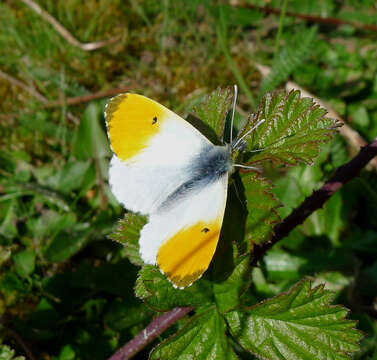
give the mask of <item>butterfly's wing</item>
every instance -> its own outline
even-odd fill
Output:
[[[200,277],[210,264],[218,242],[224,214],[226,200],[228,179],[226,173],[219,177],[202,177],[200,181],[195,181],[192,170],[193,160],[210,150],[214,146],[202,134],[183,119],[158,103],[143,96],[132,94],[124,94],[111,99],[105,111],[109,137],[114,154],[109,171],[109,181],[114,195],[127,209],[149,215],[149,221],[142,230],[140,236],[140,253],[144,262],[151,264],[158,264],[161,270],[176,287],[185,287]]]
[[[119,202],[126,208],[132,211],[147,214],[154,212],[169,195],[181,185],[189,180],[191,175],[187,170],[190,163],[195,156],[202,152],[204,148],[214,146],[201,133],[186,121],[162,105],[150,99],[140,95],[127,93],[119,95],[110,100],[105,111],[108,134],[114,154],[110,164],[109,181],[112,191]]]
[[[219,237],[223,219],[227,195],[228,175],[225,174],[217,179],[206,184],[201,184],[198,188],[190,190],[187,194],[178,199],[172,199],[170,203],[165,204],[157,211],[151,214],[148,224],[145,225],[140,234],[140,253],[144,262],[158,265],[161,270],[176,287],[183,288],[191,284],[200,277],[208,267],[215,252]]]

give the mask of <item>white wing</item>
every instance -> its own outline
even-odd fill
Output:
[[[107,106],[105,114],[108,128],[108,133],[115,156],[111,159],[109,174],[109,181],[112,191],[117,199],[127,209],[144,214],[149,214],[155,211],[166,198],[170,194],[181,185],[190,179],[190,174],[187,169],[191,161],[207,147],[213,146],[200,132],[179,116],[158,103],[141,95],[131,94],[123,94],[112,99]]]
[[[165,204],[158,210],[150,215],[149,220],[140,233],[140,253],[144,262],[151,264],[158,264],[161,270],[176,287],[186,287],[201,276],[208,267],[214,254],[220,234],[226,202],[228,178],[227,173],[218,179],[199,188],[191,190],[187,197]]]

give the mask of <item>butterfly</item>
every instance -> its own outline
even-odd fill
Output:
[[[232,144],[215,145],[187,121],[157,102],[138,94],[126,93],[112,98],[106,106],[105,113],[108,135],[113,153],[109,170],[109,184],[116,199],[128,210],[148,216],[148,222],[140,232],[140,255],[145,264],[156,264],[175,287],[182,288],[190,285],[206,271],[215,252],[220,235],[226,203],[229,176],[237,165],[233,163],[232,155],[234,151],[242,142],[242,138],[235,140]],[[237,87],[235,86],[232,120],[233,125]]]

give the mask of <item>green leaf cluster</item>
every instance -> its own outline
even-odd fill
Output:
[[[250,157],[248,164],[253,164],[269,160],[273,161],[276,164],[282,164],[295,165],[301,162],[308,164],[312,164],[314,159],[318,154],[320,149],[319,145],[329,140],[334,133],[335,129],[341,125],[338,121],[325,117],[327,111],[314,103],[311,98],[301,98],[300,91],[291,91],[288,95],[284,92],[277,92],[273,94],[268,94],[261,100],[261,104],[257,113],[250,116],[249,120],[240,134],[245,137]]]
[[[321,283],[334,293],[334,303],[341,303],[351,309],[350,316],[365,334],[358,351],[351,356],[358,360],[377,359],[376,297],[377,201],[375,170],[369,166],[284,239],[278,242],[254,268],[249,269],[253,246],[268,241],[275,223],[286,216],[357,152],[345,138],[335,134],[332,141],[319,146],[319,153],[312,166],[301,165],[285,168],[286,162],[299,163],[310,161],[308,153],[317,154],[317,144],[287,143],[287,149],[299,151],[287,159],[281,152],[275,162],[261,160],[254,163],[263,173],[240,171],[231,177],[222,236],[212,264],[201,281],[182,291],[174,290],[157,268],[149,267],[139,270],[138,233],[146,219],[129,217],[113,241],[107,239],[124,213],[107,186],[107,169],[111,153],[107,145],[103,111],[107,99],[97,100],[96,93],[123,87],[156,100],[184,117],[196,107],[194,124],[214,143],[229,139],[229,115],[221,104],[231,103],[233,88],[221,90],[224,85],[237,83],[240,89],[235,116],[234,136],[241,133],[249,112],[259,113],[258,102],[269,92],[291,80],[326,102],[356,131],[368,142],[377,137],[377,56],[374,26],[377,22],[374,0],[288,0],[286,17],[262,11],[254,6],[281,10],[282,0],[248,0],[246,9],[241,2],[194,1],[40,0],[38,4],[68,30],[80,42],[93,42],[116,38],[111,44],[94,51],[85,51],[70,42],[23,1],[0,1],[0,306],[2,351],[5,357],[27,356],[17,339],[22,339],[35,359],[68,360],[106,360],[163,311],[187,303],[196,310],[176,323],[135,357],[143,359],[160,343],[166,345],[156,357],[183,357],[212,355],[219,349],[219,357],[256,358],[246,346],[253,345],[258,351],[269,343],[244,343],[251,320],[263,323],[280,321],[270,308],[251,313],[252,309],[285,293],[306,276],[312,281],[311,291],[304,286],[301,293],[308,296]],[[261,147],[250,138],[244,145],[250,150],[246,156],[238,155],[237,164],[252,162],[262,155]],[[228,314],[238,314],[245,322],[244,336],[235,337]],[[138,225],[126,237],[129,246],[123,246],[121,234],[133,219]],[[266,80],[257,69],[256,64],[268,65],[272,71]],[[281,349],[281,326],[274,339],[272,354]],[[222,96],[209,95],[213,105],[202,103],[210,89],[216,89]],[[296,17],[293,13],[327,20],[322,24]],[[183,352],[184,339],[191,339],[195,345]],[[35,93],[46,97],[48,104],[44,104]],[[279,305],[281,316],[290,314]],[[277,153],[269,154],[266,148],[265,158],[275,157]],[[289,324],[292,334],[299,325]],[[341,330],[355,340],[352,331]],[[296,104],[306,104],[300,96]],[[275,140],[267,138],[264,147]],[[201,338],[200,325],[206,330]]]
[[[348,311],[341,306],[329,306],[334,298],[334,293],[323,289],[323,285],[311,288],[310,280],[303,280],[287,292],[246,309],[242,312],[238,311],[229,312],[226,316],[232,336],[239,340],[240,344],[254,354],[263,359],[285,358],[290,359],[349,359],[349,354],[359,349],[358,343],[363,335],[354,329],[355,321],[345,320]]]
[[[10,348],[9,346],[0,344],[0,360],[24,360],[26,359],[22,356],[15,356],[15,351]]]
[[[136,296],[154,311],[167,311],[176,307],[192,307],[196,312],[179,331],[158,345],[150,354],[151,359],[167,358],[184,359],[189,355],[201,359],[217,358],[222,359],[237,359],[240,351],[249,352],[263,359],[288,358],[296,359],[305,358],[312,359],[347,358],[349,354],[359,349],[358,342],[363,335],[354,328],[356,322],[344,319],[348,312],[344,307],[330,305],[336,295],[320,286],[312,288],[309,280],[301,281],[286,293],[252,306],[247,305],[250,301],[255,302],[249,290],[254,274],[250,266],[250,261],[253,255],[253,246],[269,240],[275,224],[280,220],[279,213],[280,203],[272,192],[272,185],[256,171],[238,174],[232,179],[220,243],[209,270],[191,286],[182,290],[174,288],[156,266],[146,265],[139,272],[135,288]],[[324,117],[325,111],[314,104],[311,99],[301,98],[297,91],[289,94],[277,93],[265,96],[258,111],[239,133],[235,143],[243,136],[249,150],[257,146],[264,148],[257,156],[259,161],[268,160],[273,156],[281,163],[290,165],[300,161],[306,163],[318,154],[319,144],[328,140],[338,125],[336,121]],[[228,92],[216,90],[196,109],[196,116],[202,115],[205,123],[209,114],[207,125],[212,126],[220,139],[226,126],[213,124],[223,124],[230,104]],[[111,238],[123,243],[126,255],[133,264],[143,265],[138,253],[138,234],[145,223],[145,218],[129,213],[120,223],[117,231]],[[234,218],[244,220],[236,225],[245,228],[243,237],[235,238]],[[262,117],[265,123],[248,133]],[[220,107],[215,113],[213,106]]]

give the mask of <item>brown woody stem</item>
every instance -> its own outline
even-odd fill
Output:
[[[311,22],[316,23],[321,23],[333,25],[337,26],[342,25],[350,25],[356,28],[363,30],[373,31],[373,32],[377,31],[377,26],[372,24],[363,24],[357,21],[349,21],[338,18],[324,17],[306,14],[297,13],[288,11],[284,15],[297,18]],[[257,10],[266,14],[273,14],[280,15],[282,11],[280,9],[272,8],[267,6],[263,7],[251,4],[235,1],[233,1],[232,4],[233,6],[252,9]]]
[[[144,348],[150,343],[158,336],[169,327],[177,321],[189,313],[193,309],[189,307],[183,307],[181,308],[176,308],[171,311],[167,312],[160,316],[156,318],[143,330],[130,341],[116,352],[115,354],[111,356],[108,360],[125,360],[129,359]]]
[[[254,246],[253,253],[252,265],[255,265],[273,245],[288,235],[293,229],[299,225],[316,210],[321,208],[328,199],[345,184],[360,174],[359,173],[367,164],[371,160],[377,155],[377,138],[361,149],[357,156],[355,157],[347,163],[337,169],[335,173],[319,190],[314,191],[312,195],[306,198],[303,203],[292,211],[290,215],[274,227],[274,234],[269,242],[260,244]]]

